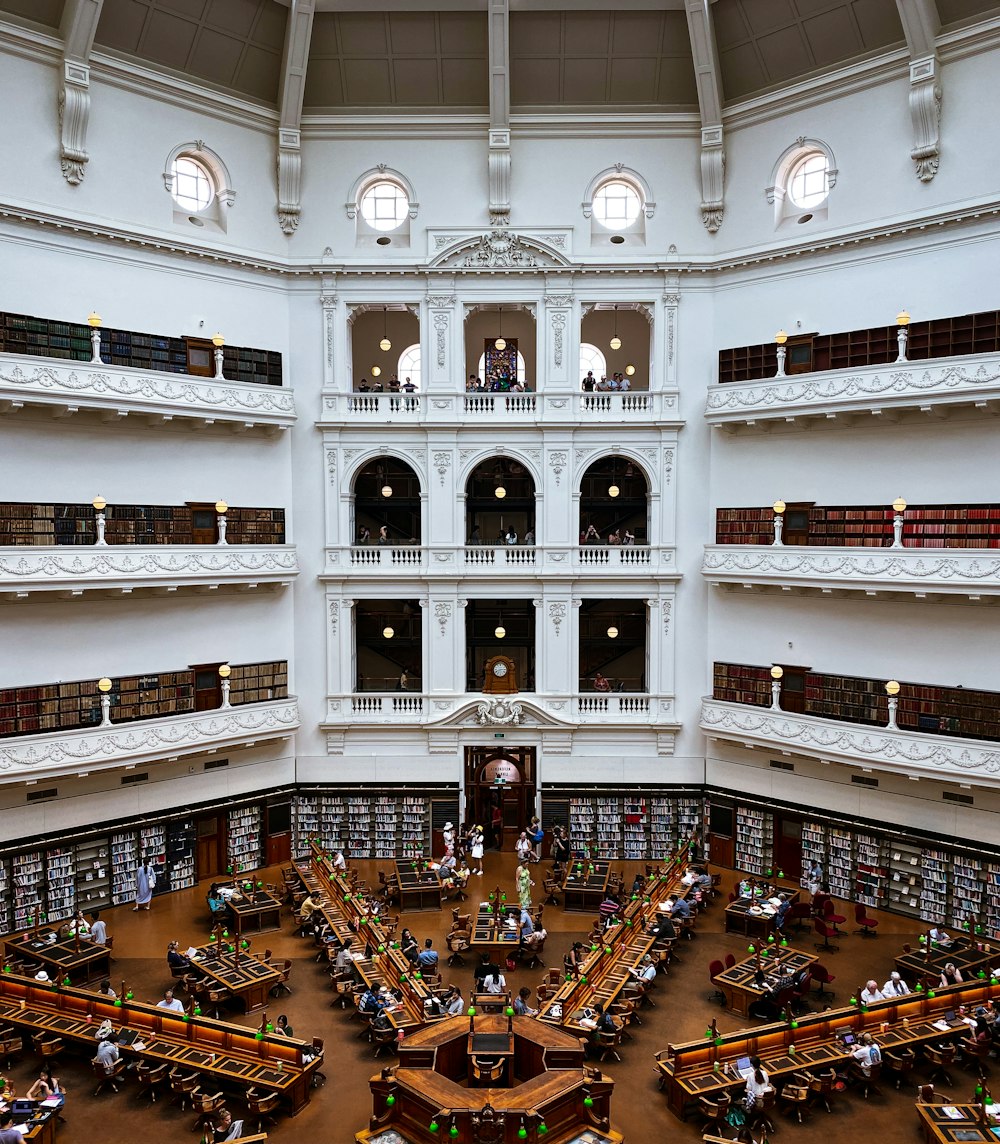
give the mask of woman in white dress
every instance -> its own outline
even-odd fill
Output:
[[[480,876],[483,875],[484,834],[481,826],[476,826],[472,833],[472,843],[471,856],[476,868],[473,869],[473,873]]]
[[[137,870],[135,879],[136,889],[136,902],[132,912],[142,909],[149,910],[154,886],[156,881],[156,876],[147,857]]]

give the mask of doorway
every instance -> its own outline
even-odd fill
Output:
[[[187,506],[191,513],[191,529],[192,543],[200,545],[214,545],[218,543],[219,535],[218,514],[214,504],[187,502]]]
[[[218,673],[221,662],[217,664],[192,665],[191,669],[194,677],[194,691],[195,711],[213,710],[219,708],[222,702],[221,680]]]
[[[196,879],[218,877],[224,871],[223,854],[226,843],[224,821],[220,814],[212,813],[199,816],[196,820]]]
[[[535,812],[535,769],[537,747],[474,746],[465,748],[465,791],[468,822],[483,825],[487,844],[503,849],[526,828]],[[493,823],[499,818],[499,833],[493,831]]]
[[[802,867],[802,819],[787,817],[778,811],[774,817],[774,862],[776,870],[783,872],[786,879],[798,881]]]

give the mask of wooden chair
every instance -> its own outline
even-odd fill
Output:
[[[831,1069],[827,1072],[816,1075],[809,1073],[809,1101],[810,1105],[822,1104],[827,1113],[831,1113],[830,1101],[835,1091],[837,1079],[835,1070]]]
[[[34,1044],[35,1050],[40,1053],[45,1064],[49,1066],[66,1048],[65,1042],[59,1036],[42,1034],[35,1037]]]
[[[175,993],[186,989],[190,969],[186,966],[169,966],[171,977],[175,983],[173,989]]]
[[[452,909],[452,924],[453,928],[467,929],[471,929],[471,913],[460,913],[460,907],[456,907]]]
[[[0,1055],[5,1061],[7,1070],[11,1070],[14,1057],[22,1055],[24,1050],[23,1039],[11,1026],[0,1030]]]
[[[139,1096],[146,1095],[150,1097],[151,1102],[155,1103],[157,1094],[157,1088],[168,1082],[169,1078],[170,1065],[166,1062],[154,1068],[144,1061],[139,1061],[136,1066],[135,1074],[138,1084],[138,1092]]]
[[[613,1033],[596,1030],[592,1033],[592,1045],[601,1062],[606,1061],[609,1055],[615,1060],[620,1062],[621,1058],[617,1050],[622,1046],[622,1030],[618,1028]]]
[[[881,1075],[881,1062],[871,1064],[867,1076],[858,1063],[852,1061],[851,1076],[861,1090],[864,1099],[868,1099],[869,1095],[873,1092],[877,1095],[882,1095],[877,1083]]]
[[[545,964],[540,955],[543,952],[547,936],[530,946],[521,946],[518,952],[524,968],[529,969],[534,969]]]
[[[470,1058],[473,1081],[476,1086],[489,1086],[499,1082],[504,1072],[506,1062],[504,1058],[497,1060],[480,1059],[474,1056]]]
[[[198,1114],[192,1132],[203,1132],[210,1131],[214,1126],[214,1120],[216,1116],[223,1108],[225,1099],[221,1091],[211,1095],[204,1093],[199,1089],[195,1089],[192,1095],[192,1109]]]
[[[186,1075],[176,1067],[169,1071],[170,1086],[174,1096],[174,1101],[179,1103],[181,1111],[185,1111],[188,1104],[193,1104],[195,1091],[198,1091],[198,1083],[201,1077],[196,1071]]]
[[[555,905],[559,905],[558,893],[561,891],[561,884],[558,878],[545,876],[543,879],[543,887],[544,901],[549,904]]]
[[[322,1071],[322,1067],[325,1061],[324,1039],[314,1037],[312,1041],[312,1046],[313,1058],[318,1060],[318,1064],[313,1071],[312,1076],[312,1087],[318,1087],[320,1083],[325,1083],[327,1079],[326,1074]]]
[[[774,1134],[776,1130],[772,1115],[774,1111],[776,1100],[776,1095],[774,1089],[768,1089],[761,1096],[749,1113],[748,1122],[751,1132],[756,1138],[757,1132],[762,1130]]]
[[[247,1090],[246,1096],[247,1100],[248,1116],[257,1119],[258,1132],[263,1132],[266,1125],[275,1125],[275,1119],[269,1114],[279,1107],[280,1095],[276,1092],[260,1094],[252,1087]]]
[[[195,998],[198,1005],[206,1015],[212,1015],[216,1020],[220,1019],[221,1008],[227,999],[228,993],[222,989],[217,989],[204,985],[195,989]]]
[[[288,984],[293,962],[289,959],[285,959],[280,969],[281,976],[269,992],[272,997],[277,997],[283,992],[291,994],[292,990]]]
[[[91,1062],[92,1070],[97,1080],[97,1084],[92,1094],[95,1098],[104,1088],[109,1087],[116,1093],[118,1092],[118,1082],[124,1074],[127,1062],[121,1058],[114,1063],[113,1071],[108,1072],[103,1065],[95,1060]]]
[[[629,1030],[634,1018],[635,1008],[634,1001],[622,998],[609,1007],[608,1012],[618,1021],[622,1040],[632,1040],[633,1038]]]
[[[391,1053],[395,1052],[398,1041],[396,1029],[391,1026],[386,1029],[378,1029],[372,1028],[370,1039],[375,1046],[374,1056],[379,1057],[383,1050],[387,1050]]]
[[[462,953],[469,948],[471,940],[471,930],[454,928],[446,937],[446,944],[449,951],[447,962],[449,967],[466,964]]]
[[[934,1088],[933,1084],[924,1084],[917,1087],[916,1104],[940,1104],[949,1103],[948,1098],[935,1094]]]
[[[972,1038],[959,1042],[958,1047],[960,1055],[959,1062],[962,1068],[971,1071],[977,1071],[981,1077],[989,1071],[988,1060],[992,1046],[990,1041],[980,1042]]]
[[[720,1134],[726,1130],[728,1116],[732,1106],[732,1095],[728,1092],[723,1092],[714,1100],[708,1097],[701,1097],[698,1102],[698,1110],[703,1119],[703,1131],[711,1130]],[[663,1078],[661,1073],[661,1082]]]
[[[882,1055],[882,1062],[891,1072],[895,1079],[895,1088],[899,1090],[908,1074],[913,1070],[915,1063],[915,1055],[913,1051],[905,1047],[896,1051],[883,1050]]]
[[[956,1051],[956,1047],[952,1042],[938,1047],[930,1045],[925,1048],[924,1056],[931,1068],[928,1080],[932,1084],[939,1081],[950,1086],[954,1084],[948,1070],[954,1062]]]
[[[266,949],[262,952],[258,952],[254,954],[255,958],[265,964],[270,964],[273,955],[271,949]]]
[[[794,1074],[792,1080],[783,1086],[779,1098],[784,1112],[797,1117],[799,1124],[803,1123],[803,1116],[809,1114],[808,1103],[810,1091],[808,1081]]]

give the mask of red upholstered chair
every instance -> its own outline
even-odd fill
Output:
[[[829,952],[839,951],[839,947],[830,943],[830,938],[834,935],[834,931],[830,929],[824,920],[820,918],[814,918],[815,934],[823,938],[823,943],[815,943],[815,947],[818,951]]]
[[[718,987],[716,980],[720,974],[724,972],[726,967],[721,960],[716,959],[711,961],[708,970],[711,983],[715,986],[713,993],[709,997],[709,1001],[717,1001],[725,1007],[726,1001],[725,995]]]
[[[853,932],[859,932],[865,937],[877,937],[876,930],[879,924],[878,920],[867,916],[865,906],[859,903],[855,905],[855,922],[859,928]]]
[[[812,907],[810,903],[804,902],[795,902],[788,910],[785,920],[785,929],[794,929],[794,933],[801,933],[807,924],[812,915]]]
[[[819,991],[814,995],[820,998],[832,998],[836,995],[831,991],[825,991],[823,987],[832,983],[836,980],[836,976],[829,973],[825,966],[819,963],[815,963],[812,968],[812,981],[819,983],[820,987]]]
[[[823,919],[831,928],[833,936],[843,936],[842,932],[837,928],[841,924],[847,921],[846,915],[840,915],[835,912],[836,908],[833,899],[827,899],[823,908]]]
[[[731,953],[727,953],[725,956],[725,968],[728,969],[734,967],[736,964],[736,960],[735,955]]]

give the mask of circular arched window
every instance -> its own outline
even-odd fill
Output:
[[[585,377],[588,372],[592,372],[595,378],[599,379],[607,375],[607,367],[605,355],[599,348],[586,342],[580,344],[580,376]]]
[[[420,390],[421,372],[421,356],[419,344],[414,344],[404,349],[399,358],[397,375],[403,385],[408,381],[412,383],[416,390]]]
[[[401,226],[407,215],[409,208],[409,203],[406,195],[396,183],[384,180],[372,184],[362,193],[359,203],[359,209],[363,219],[372,228],[379,231],[391,231]]]
[[[602,184],[594,193],[592,203],[593,218],[603,226],[609,229],[621,229],[629,226],[636,221],[642,209],[642,200],[637,190],[631,183],[621,179],[614,179]]]
[[[175,201],[186,211],[197,213],[203,211],[211,204],[216,192],[215,183],[212,175],[206,166],[189,156],[181,155],[174,160],[171,169],[173,177],[171,193]]]
[[[826,155],[820,152],[812,152],[803,156],[792,166],[787,179],[787,188],[788,196],[795,205],[801,208],[815,207],[824,201],[829,195],[828,160]]]

